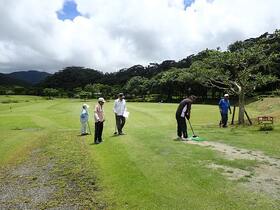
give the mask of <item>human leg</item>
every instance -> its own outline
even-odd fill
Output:
[[[98,122],[96,122],[95,125],[95,130],[94,139],[94,143],[98,143],[97,144],[99,143],[98,139],[99,129]]]
[[[121,135],[123,133],[122,130],[124,126],[126,121],[125,117],[121,116],[119,117],[121,117],[120,130]]]
[[[86,133],[86,126],[87,126],[86,122],[81,122],[81,135],[87,134]]]
[[[116,122],[118,133],[121,133],[121,116],[117,116],[116,114]]]
[[[101,142],[102,142],[102,138],[103,126],[103,122],[99,122],[98,127],[99,127],[98,132],[98,141]]]

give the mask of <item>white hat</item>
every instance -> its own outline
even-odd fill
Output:
[[[224,94],[224,97],[229,97],[229,94]]]
[[[105,103],[106,102],[104,98],[98,98],[98,102],[102,102]]]
[[[84,103],[82,107],[88,109],[89,107],[89,105],[85,104]]]

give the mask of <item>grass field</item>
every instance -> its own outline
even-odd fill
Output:
[[[79,116],[82,102],[78,100],[64,99],[47,100],[36,97],[26,96],[0,96],[0,209],[7,208],[13,209],[24,208],[42,209],[49,208],[72,209],[249,209],[280,209],[280,196],[271,196],[266,192],[259,191],[247,184],[258,173],[257,169],[261,163],[258,159],[228,159],[219,152],[207,147],[175,141],[176,134],[175,111],[178,104],[136,103],[127,103],[130,116],[124,129],[126,136],[113,136],[115,122],[112,110],[113,102],[105,103],[106,120],[103,135],[105,142],[99,145],[93,145],[93,135],[79,137],[80,127]],[[218,145],[228,145],[236,148],[245,149],[251,152],[258,151],[268,158],[274,158],[276,173],[279,166],[277,161],[280,157],[280,123],[276,121],[273,131],[265,132],[259,131],[259,126],[231,127],[224,129],[218,128],[219,115],[217,106],[193,105],[191,122],[198,135]],[[249,113],[253,118],[262,113],[271,114],[276,117],[280,117],[280,98],[272,98],[250,104],[247,108]],[[228,178],[224,173],[224,169],[218,169],[208,168],[212,164],[247,171],[251,174],[234,180]],[[93,124],[91,110],[95,102],[90,100],[90,123]],[[280,192],[280,185],[273,188],[275,193]]]

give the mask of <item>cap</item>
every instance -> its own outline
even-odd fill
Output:
[[[102,102],[105,103],[106,102],[104,98],[98,98],[98,102]]]
[[[229,97],[229,94],[224,94],[224,97]]]
[[[124,94],[123,93],[119,93],[118,96],[120,97],[124,97]]]

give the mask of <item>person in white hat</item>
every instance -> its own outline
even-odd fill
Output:
[[[95,107],[94,111],[95,127],[94,143],[97,144],[101,143],[102,142],[102,138],[103,126],[105,119],[103,106],[106,101],[105,102],[104,98],[98,98],[98,102]]]
[[[89,106],[87,104],[83,104],[82,106],[82,110],[80,115],[81,129],[81,135],[85,135],[89,134],[87,132],[87,125],[89,117],[88,110]]]
[[[231,115],[231,111],[229,99],[229,94],[224,94],[224,98],[222,98],[219,102],[219,108],[221,116],[221,120],[219,124],[221,128],[222,127],[225,128],[227,127],[228,117],[228,111],[229,109]]]

